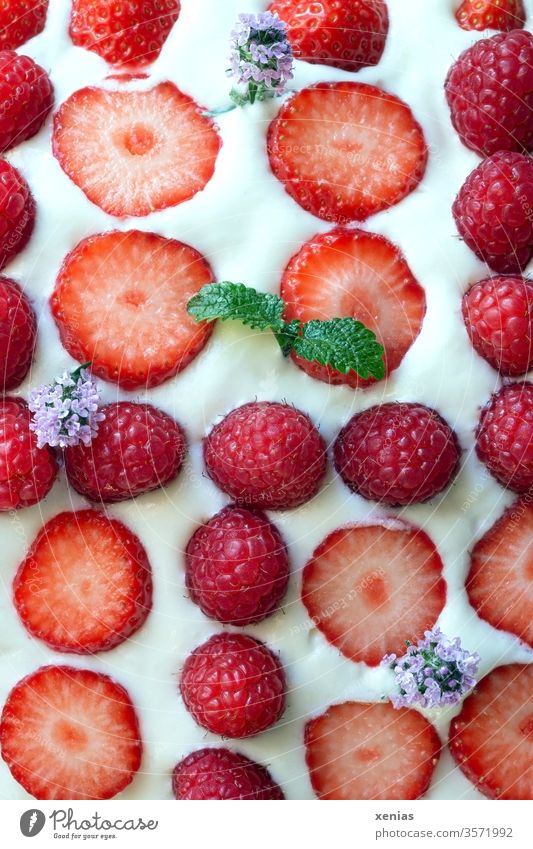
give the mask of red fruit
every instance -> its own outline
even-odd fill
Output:
[[[289,564],[285,545],[277,528],[261,513],[229,505],[196,531],[187,545],[185,560],[186,564],[186,582],[191,598],[201,609],[206,616],[224,623],[243,626],[266,618],[277,608],[286,591],[289,578]]]
[[[384,347],[387,374],[396,369],[420,332],[426,309],[425,293],[413,275],[399,250],[382,236],[360,230],[338,230],[329,233],[317,235],[307,242],[291,260],[284,273],[281,286],[281,295],[287,304],[285,315],[287,320],[298,319],[305,321],[347,317],[357,319],[373,330]],[[332,384],[346,384],[356,388],[369,385],[376,381],[362,379],[353,371],[343,374],[325,366],[294,356],[295,363],[311,376]]]
[[[203,190],[213,175],[221,142],[212,122],[195,102],[170,82],[163,82],[151,89],[143,91],[119,91],[88,87],[77,91],[63,104],[54,119],[53,152],[64,171],[92,202],[116,217],[145,216],[155,211],[178,205]]]
[[[139,725],[135,710],[126,690],[108,676],[93,671],[65,666],[44,666],[17,683],[9,695],[3,710],[0,726],[0,743],[3,757],[13,776],[30,795],[42,800],[102,800],[114,797],[130,783],[140,766],[142,749]]]
[[[36,435],[30,430],[31,414],[25,401],[21,398],[3,397],[0,401],[0,513],[31,506],[42,500],[51,489],[57,474],[57,463],[54,451],[50,447],[38,448]]]
[[[533,163],[530,158],[517,153],[499,152],[484,160],[469,176],[461,188],[453,204],[453,214],[458,231],[465,242],[478,257],[486,262],[492,270],[502,273],[519,273],[524,269],[533,253]]]
[[[204,441],[204,459],[209,475],[218,486],[240,504],[267,509],[289,509],[300,505],[311,499],[317,492],[325,473],[327,460],[325,443],[308,416],[288,404],[273,402],[252,402],[235,409],[213,428]]]
[[[433,628],[446,602],[446,585],[443,578],[443,565],[435,545],[423,531],[398,521],[385,520],[373,524],[348,526],[332,532],[318,547],[303,571],[302,600],[314,624],[334,646],[354,662],[362,661],[372,666],[378,665],[387,653],[404,654],[406,638],[414,643],[423,638],[425,631]]]
[[[66,473],[70,484],[90,501],[111,503],[126,500],[166,485],[177,476],[181,468],[186,450],[186,441],[182,429],[173,418],[152,405],[129,402],[118,402],[102,407],[106,419],[99,424],[98,434],[88,446],[80,445],[67,448],[64,453]]]
[[[533,283],[521,277],[512,277],[500,276],[483,280],[473,285],[463,297],[462,308],[466,328],[473,346],[479,355],[486,360],[503,375],[509,376],[525,374],[533,366]]]
[[[268,153],[272,170],[290,195],[306,210],[323,219],[344,224],[353,220],[362,220],[397,203],[416,188],[424,173],[427,159],[427,150],[422,130],[406,104],[391,94],[373,86],[352,82],[321,83],[302,90],[284,103],[268,130]]]
[[[14,604],[24,625],[31,634],[57,651],[85,654],[109,650],[123,642],[140,628],[148,616],[152,602],[152,581],[149,561],[141,542],[125,525],[91,509],[72,513],[61,513],[44,525],[19,568],[14,580],[13,589]]]
[[[501,33],[479,41],[463,52],[449,70],[445,83],[445,90],[453,125],[465,145],[487,157],[499,151],[529,151],[533,145],[533,35],[525,30],[515,30],[509,34]]]
[[[12,51],[0,51],[0,98],[2,102],[0,117],[0,153],[3,153],[12,147],[34,136],[41,128],[53,105],[53,88],[47,73],[28,56],[19,55]]]
[[[33,230],[35,218],[35,203],[27,183],[18,171],[7,161],[0,159],[0,270],[4,267],[9,261],[23,249],[29,240]]]
[[[37,328],[36,316],[30,302],[18,284],[14,281],[5,277],[0,277],[0,361],[1,365],[0,380],[0,391],[4,392],[15,388],[24,380],[31,366],[36,342]]]
[[[44,28],[49,4],[47,0],[4,0],[0,5],[0,50],[8,49],[15,50],[23,44],[40,33]]]
[[[168,36],[180,13],[180,0],[145,0],[134,3],[108,0],[73,0],[69,32],[72,40],[75,45],[95,52],[112,65],[134,64],[138,66],[144,66],[156,60]]]
[[[193,248],[181,242],[134,230],[125,232],[110,232],[83,240],[66,258],[60,271],[51,300],[51,307],[64,347],[80,363],[90,362],[93,373],[126,389],[149,388],[159,385],[184,369],[204,347],[212,331],[212,323],[198,323],[187,312],[188,301],[204,285],[213,281],[213,272],[204,257]]]
[[[311,3],[307,0],[274,0],[268,8],[286,23],[288,35],[295,57],[314,64],[322,64],[339,68],[343,70],[355,72],[366,66],[376,65],[380,61],[385,45],[389,24],[387,8],[384,0],[324,0],[320,3]]]
[[[405,708],[396,711],[390,703],[375,703],[346,702],[329,707],[325,713],[307,723],[305,730],[306,760],[314,790],[319,798],[329,800],[412,800],[420,798],[427,791],[440,753],[441,745],[434,727],[417,711]]]
[[[405,505],[424,502],[445,489],[450,483],[458,470],[460,450],[456,435],[443,418],[435,411],[417,403],[389,403],[370,408],[352,417],[339,434],[334,447],[334,460],[336,469],[348,487],[365,498],[394,506]]]
[[[533,646],[533,507],[527,500],[517,500],[476,544],[472,552],[470,569],[466,583],[469,600],[478,615],[496,628],[508,631]]]
[[[184,664],[180,681],[180,690],[185,706],[199,725],[216,734],[232,738],[242,738],[258,734],[276,723],[284,711],[286,686],[284,671],[279,661],[266,645],[244,634],[224,632],[213,636],[193,651]]]
[[[172,782],[174,795],[179,800],[284,800],[284,794],[279,786],[263,766],[241,755],[224,748],[203,748],[192,753],[178,763],[174,769]]]
[[[487,29],[493,29],[507,32],[511,30],[523,27],[525,23],[525,12],[522,0],[464,0],[456,11],[455,16],[461,28],[465,30],[474,30],[481,31]]]
[[[533,384],[528,383],[506,385],[492,396],[482,412],[476,434],[476,450],[479,458],[487,467],[493,476],[505,487],[520,493],[526,493],[533,485]]]
[[[495,799],[520,800],[533,800],[533,768],[532,747],[533,711],[533,664],[512,664],[498,667],[482,679],[472,694],[465,699],[460,714],[451,721],[449,745],[452,754],[463,772],[485,796]]]

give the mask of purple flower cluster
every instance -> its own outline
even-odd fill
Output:
[[[245,87],[244,92],[233,89],[231,93],[232,98],[237,105],[242,105],[271,97],[282,93],[287,82],[292,78],[293,56],[291,47],[287,38],[286,25],[278,16],[269,12],[265,12],[257,15],[241,14],[236,27],[231,33],[231,44],[232,50],[230,58],[231,66],[227,74],[233,77],[238,85]]]
[[[460,638],[449,639],[436,627],[434,631],[425,631],[425,638],[415,646],[406,641],[407,651],[401,658],[393,654],[384,657],[380,665],[394,669],[396,682],[401,694],[392,698],[393,705],[397,708],[417,704],[424,708],[432,708],[456,704],[475,684],[480,658],[477,653],[471,653],[461,647]]]
[[[87,364],[71,372],[65,372],[52,383],[40,386],[31,392],[29,400],[29,408],[33,415],[30,428],[36,434],[39,447],[49,446],[64,448],[80,444],[88,445],[98,431],[98,424],[106,417],[99,409],[99,393],[95,383],[86,369]]]

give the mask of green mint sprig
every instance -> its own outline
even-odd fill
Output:
[[[344,374],[352,370],[365,380],[371,377],[380,380],[385,376],[384,350],[377,340],[375,334],[360,322],[351,318],[335,318],[330,320],[302,322],[297,319],[288,322],[284,321],[285,302],[276,295],[259,292],[242,284],[221,282],[206,285],[188,302],[188,311],[198,321],[237,320],[253,329],[262,330],[271,329],[285,357],[293,352],[304,359],[328,366]]]

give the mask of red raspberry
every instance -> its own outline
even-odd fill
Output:
[[[16,282],[4,277],[0,277],[0,391],[10,390],[18,386],[25,378],[31,365],[35,347],[37,328],[35,313],[27,297]]]
[[[483,280],[473,285],[463,298],[462,305],[463,316],[468,334],[476,352],[502,374],[508,376],[525,374],[533,365],[533,283],[521,277],[512,277],[500,276]]]
[[[0,512],[23,508],[36,504],[48,494],[54,482],[57,472],[57,462],[53,450],[47,447],[38,448],[36,436],[30,431],[31,414],[25,401],[19,398],[5,397],[0,400]]]
[[[287,404],[272,402],[252,402],[235,409],[216,425],[204,441],[204,458],[208,473],[217,485],[239,503],[266,509],[288,509],[298,506],[311,499],[318,490],[326,469],[326,447],[317,430],[307,415]]]
[[[484,160],[466,179],[453,204],[453,213],[457,229],[467,245],[494,270],[501,273],[520,273],[526,266],[533,252],[533,163],[530,158],[517,153],[499,152]]]
[[[468,147],[486,156],[505,150],[525,152],[533,147],[533,35],[525,30],[516,29],[508,33],[499,33],[489,38],[480,40],[463,52],[449,70],[445,85],[446,96],[451,112],[451,120],[463,143]]]
[[[4,0],[0,4],[0,49],[10,49],[14,50],[43,31],[45,25],[49,2],[45,0]]]
[[[284,794],[265,767],[241,755],[224,748],[203,748],[192,753],[177,764],[173,772],[172,784],[175,797],[179,800],[284,800]]]
[[[20,252],[26,245],[32,233],[35,219],[35,203],[27,183],[18,171],[7,161],[0,159],[0,270],[4,267],[10,259]]]
[[[371,408],[354,416],[341,431],[334,446],[335,467],[349,488],[366,498],[394,506],[424,502],[446,488],[457,472],[461,450],[455,433],[436,411],[416,403],[389,403]]]
[[[2,105],[0,116],[0,153],[34,136],[41,128],[53,105],[53,88],[46,71],[29,57],[8,51],[0,51],[0,98]]]
[[[176,477],[181,467],[186,449],[185,437],[178,423],[167,414],[151,405],[126,402],[117,402],[102,408],[106,418],[99,426],[98,434],[88,446],[80,445],[67,448],[64,453],[66,474],[71,485],[80,493],[92,501],[115,502],[126,500],[165,485]]]
[[[519,493],[528,492],[533,485],[533,384],[532,383],[512,384],[505,386],[492,396],[482,412],[476,434],[476,450],[479,458],[487,467],[493,476],[505,487]]]
[[[186,548],[186,583],[192,599],[201,609],[206,616],[224,623],[243,626],[263,619],[274,611],[285,594],[289,577],[289,565],[285,545],[277,528],[261,513],[229,505],[196,531]]]
[[[221,633],[213,636],[193,651],[184,664],[180,682],[181,694],[186,707],[199,725],[214,733],[232,738],[243,738],[257,734],[267,729],[279,719],[284,710],[286,685],[284,671],[279,661],[264,644],[247,635],[235,633]]]

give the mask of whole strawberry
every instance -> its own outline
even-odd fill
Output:
[[[366,66],[375,65],[380,61],[385,46],[389,23],[387,7],[384,0],[324,0],[320,3],[311,3],[307,0],[274,0],[269,7],[269,11],[278,15],[287,25],[289,39],[295,57],[314,64],[322,64],[354,72]]]
[[[533,383],[526,382],[521,384],[510,384],[505,386],[492,396],[482,412],[476,434],[476,449],[479,459],[483,462],[494,477],[505,487],[519,493],[528,492],[533,486]]]
[[[88,446],[82,444],[65,449],[65,469],[70,484],[80,493],[94,502],[116,502],[126,500],[165,485],[176,477],[182,465],[186,449],[185,437],[178,423],[167,414],[151,405],[126,402],[118,402],[101,408],[105,418],[99,425],[98,434]]]
[[[4,0],[0,5],[0,50],[15,50],[26,42],[40,33],[44,28],[49,4],[48,0]]]
[[[485,279],[473,285],[463,297],[462,309],[465,325],[473,346],[479,355],[486,360],[503,375],[512,376],[524,374],[529,371],[533,364],[533,282],[522,277],[498,276]]]
[[[469,247],[497,273],[519,273],[525,268],[533,253],[533,161],[528,157],[517,153],[501,151],[484,160],[468,177],[459,192],[453,205],[453,215],[459,233]]]
[[[49,493],[57,474],[57,462],[53,450],[47,447],[37,448],[37,437],[30,430],[31,415],[26,402],[19,398],[5,397],[0,400],[0,512],[19,509],[33,505],[42,500]]]
[[[279,719],[284,710],[286,685],[284,671],[279,661],[264,644],[244,634],[234,633],[221,633],[213,636],[193,651],[184,664],[180,681],[181,694],[186,707],[199,725],[216,734],[232,738],[243,738],[257,734],[267,729]]]
[[[112,65],[134,64],[140,66],[152,63],[158,56],[180,12],[180,0],[146,0],[134,3],[123,0],[73,0],[70,25],[70,36],[75,45],[95,52]]]
[[[188,543],[186,551],[186,583],[192,599],[201,608],[205,615],[224,623],[243,626],[263,619],[274,611],[285,594],[289,577],[289,565],[285,545],[277,528],[261,513],[234,506],[228,506],[197,530]]]
[[[35,313],[27,297],[16,282],[6,277],[0,277],[0,391],[4,392],[15,388],[24,380],[31,366],[36,342],[37,326]]]
[[[27,56],[19,55],[12,50],[0,51],[0,98],[2,105],[0,109],[0,153],[3,153],[12,147],[34,136],[41,128],[53,105],[53,88],[49,78],[44,69]]]
[[[35,203],[27,183],[18,171],[7,161],[0,159],[0,270],[4,267],[7,263],[25,247],[33,230],[35,219]]]
[[[479,41],[463,52],[449,70],[445,85],[445,90],[453,124],[461,139],[466,146],[486,156],[502,150],[529,151],[533,145],[533,34],[524,30],[514,30],[509,33],[501,33]]]
[[[456,19],[462,29],[482,31],[488,29],[500,30],[505,32],[523,27],[525,22],[525,12],[523,0],[463,0],[455,14]]]
[[[203,748],[192,753],[179,762],[174,769],[172,780],[174,794],[177,800],[284,800],[284,794],[265,767],[237,753],[225,748]]]

